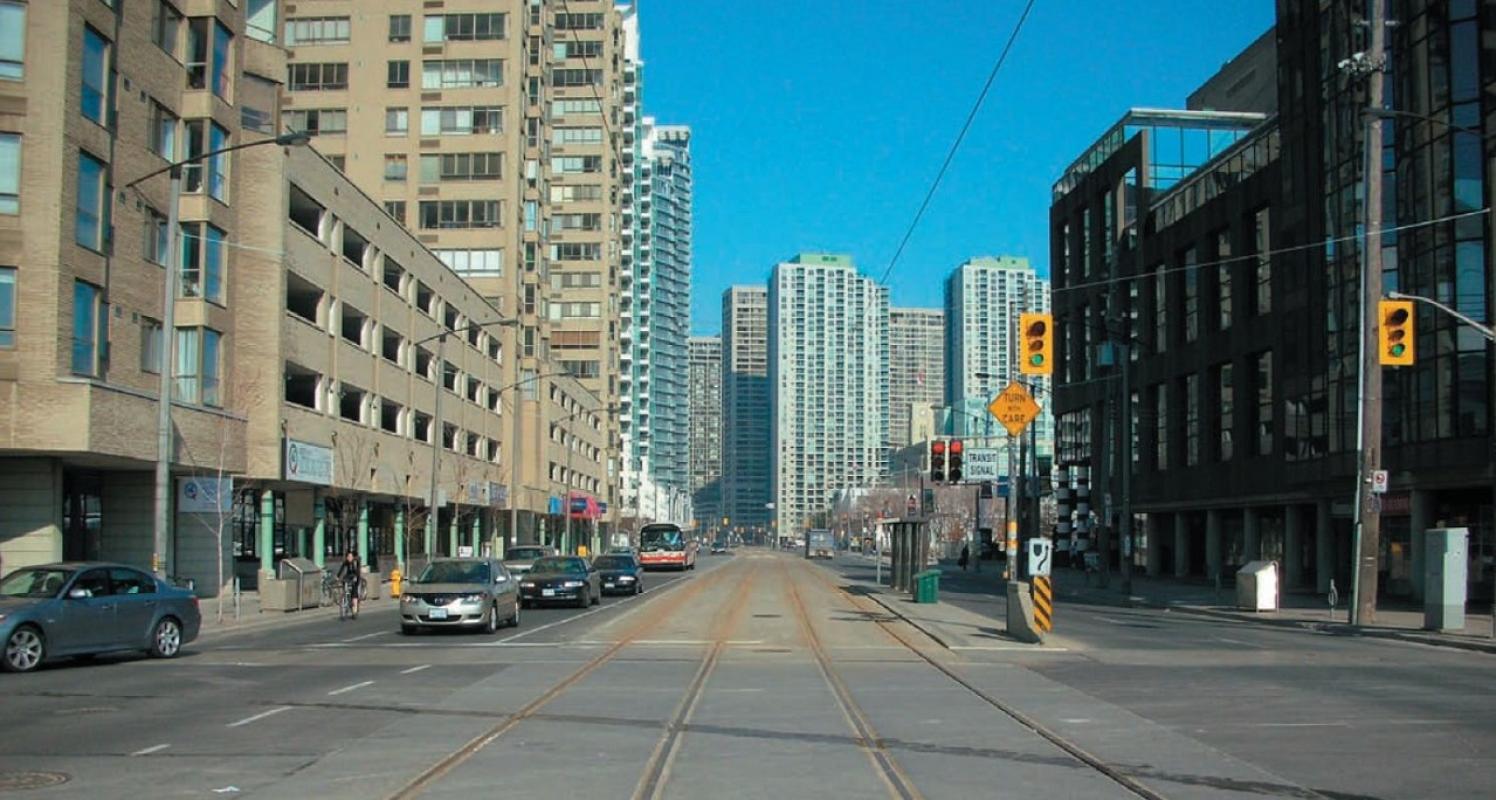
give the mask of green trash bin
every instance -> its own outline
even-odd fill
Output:
[[[915,584],[914,593],[914,603],[933,603],[938,602],[938,588],[940,571],[932,569],[917,573],[914,577]]]

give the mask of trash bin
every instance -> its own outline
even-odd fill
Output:
[[[1252,561],[1241,567],[1236,576],[1237,586],[1237,604],[1239,609],[1257,611],[1277,611],[1279,588],[1276,562],[1267,561]]]
[[[914,579],[914,603],[934,603],[938,601],[938,587],[940,574],[940,570],[926,570],[915,574]]]

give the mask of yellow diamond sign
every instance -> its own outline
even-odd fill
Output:
[[[1040,408],[1023,384],[1012,382],[988,405],[988,410],[1012,436],[1019,436],[1040,412]]]

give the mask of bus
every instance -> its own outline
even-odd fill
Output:
[[[804,552],[806,558],[834,558],[835,550],[835,544],[833,535],[830,530],[820,529],[808,531]]]
[[[639,536],[639,561],[646,570],[669,568],[674,568],[682,571],[696,568],[697,543],[687,539],[681,528],[674,523],[654,523],[645,525],[641,530]]]

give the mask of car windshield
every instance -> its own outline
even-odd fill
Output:
[[[505,557],[506,560],[530,560],[542,557],[545,553],[544,548],[534,547],[519,547],[508,550]]]
[[[440,561],[428,565],[419,578],[419,583],[488,583],[491,574],[488,563],[480,561]]]
[[[660,551],[679,551],[685,548],[685,539],[681,529],[671,526],[657,528],[646,527],[641,533],[640,538],[641,550],[645,552]]]
[[[585,563],[580,559],[571,557],[560,557],[554,556],[539,559],[534,565],[533,572],[586,573]]]
[[[626,556],[603,556],[598,558],[593,562],[595,567],[599,569],[627,569],[632,567],[634,563],[632,559]]]
[[[0,596],[31,598],[52,598],[58,595],[73,572],[65,569],[31,568],[14,571],[0,582]]]

